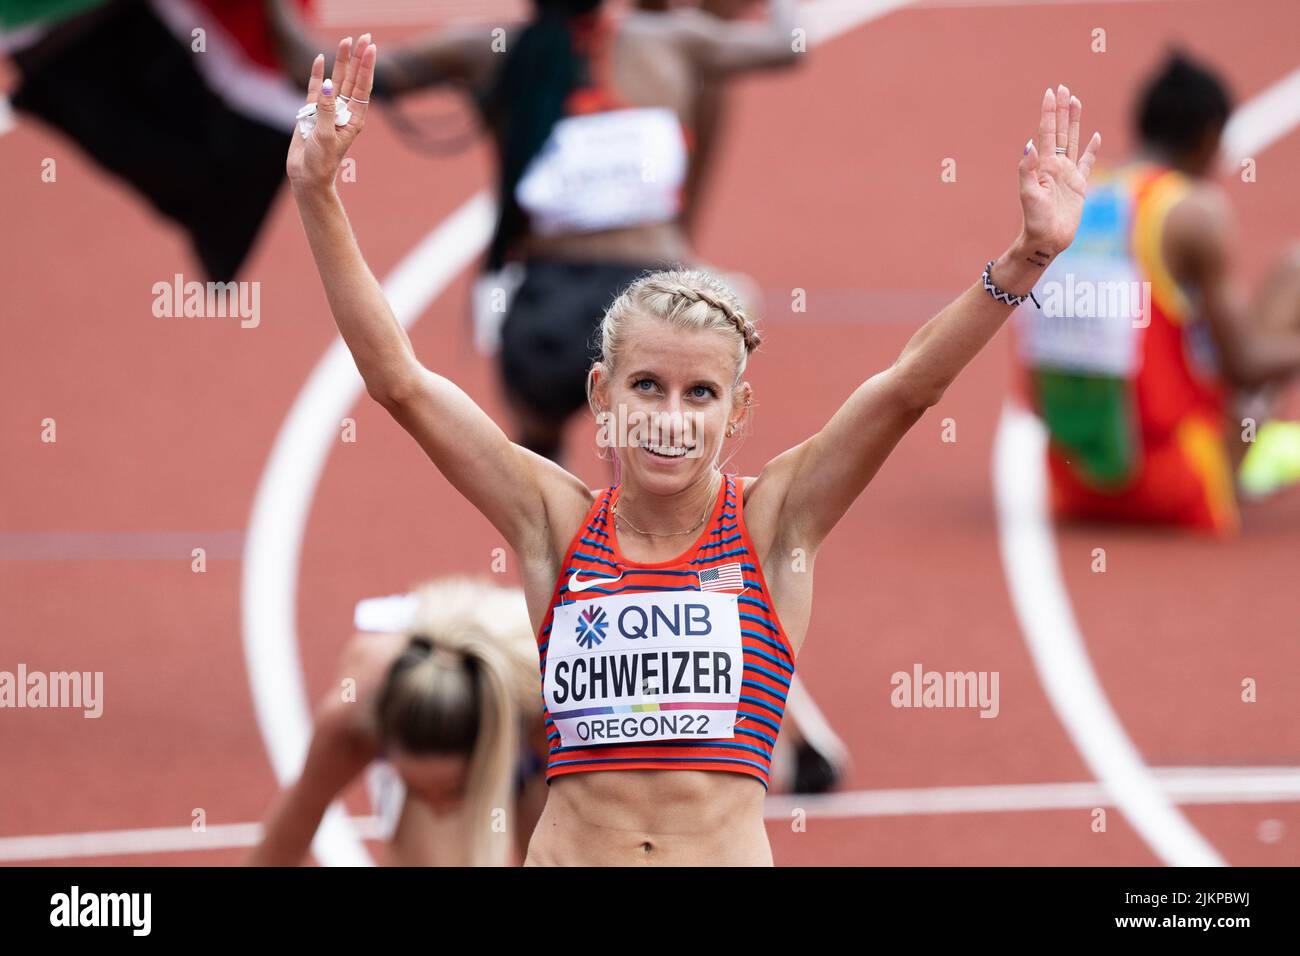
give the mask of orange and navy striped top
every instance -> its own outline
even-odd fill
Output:
[[[548,753],[546,780],[572,773],[608,770],[702,770],[748,774],[767,787],[772,757],[794,671],[794,653],[778,618],[743,516],[743,479],[725,474],[714,507],[697,542],[673,560],[651,564],[629,561],[620,551],[611,511],[618,499],[619,485],[601,491],[566,553],[550,607],[538,635]],[[594,682],[610,693],[562,694],[578,687],[574,668],[595,663],[603,655],[597,676],[585,675],[587,691]],[[548,681],[548,654],[557,624],[557,608],[563,621],[565,649],[576,653],[558,657]],[[685,640],[692,635],[711,634],[710,641],[725,631],[739,644],[728,653]],[[653,625],[661,625],[668,638],[658,650],[646,639]],[[673,730],[675,739],[637,739],[647,726],[651,736]],[[557,720],[572,734],[567,745]],[[627,742],[589,743],[598,738]],[[625,627],[625,616],[641,627]],[[594,724],[606,732],[591,734]]]

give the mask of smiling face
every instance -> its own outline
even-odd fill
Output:
[[[622,329],[623,343],[614,368],[597,367],[594,384],[598,407],[609,414],[609,420],[622,426],[611,431],[624,470],[623,483],[653,495],[672,495],[706,478],[717,462],[729,424],[741,418],[749,396],[748,383],[737,383],[737,339],[734,333],[712,329],[682,328],[646,314],[629,314]]]

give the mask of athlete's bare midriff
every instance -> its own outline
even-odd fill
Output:
[[[525,866],[772,866],[773,860],[762,816],[765,789],[757,779],[738,773],[675,771],[605,771],[563,775],[552,780],[544,809],[528,848]]]

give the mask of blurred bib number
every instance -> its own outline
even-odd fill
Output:
[[[687,152],[678,117],[670,110],[661,108],[627,109],[567,117],[557,122],[546,144],[530,164],[515,190],[518,203],[530,216],[530,228],[540,236],[591,231],[670,221],[678,216],[680,191],[687,169]]]
[[[736,594],[684,591],[611,596],[560,605],[555,610],[544,678],[544,697],[548,711],[560,732],[563,747],[667,740],[733,738],[744,664]]]

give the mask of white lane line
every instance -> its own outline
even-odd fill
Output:
[[[275,441],[254,500],[245,547],[242,582],[243,645],[257,721],[278,781],[285,786],[298,778],[307,751],[312,722],[299,659],[296,620],[298,568],[302,539],[318,481],[335,441],[337,427],[365,388],[343,340],[335,338],[295,401]],[[399,322],[408,328],[488,241],[493,222],[493,201],[485,191],[467,201],[405,257],[383,283],[385,294]],[[345,825],[340,805],[334,804],[325,815],[312,849],[322,865],[364,865],[371,861],[354,832]]]
[[[303,534],[318,482],[335,440],[338,423],[362,393],[363,385],[342,339],[335,338],[295,401],[276,438],[255,497],[245,546],[242,582],[242,638],[256,718],[275,773],[282,787],[297,779],[311,738],[311,714],[302,677],[296,622],[298,568]],[[416,247],[382,284],[399,323],[409,328],[458,273],[486,248],[494,220],[494,201],[486,191],[473,196]],[[816,0],[800,8],[811,14],[812,32],[825,41],[901,5],[895,0]],[[336,803],[327,811],[313,843],[313,852],[321,865],[366,865],[371,859],[343,817],[341,806]]]
[[[962,813],[1079,810],[1114,806],[1104,787],[1092,782],[874,790],[818,795],[776,795],[767,799],[764,815],[769,819],[787,819],[795,808],[811,817],[847,819],[887,816],[940,815]],[[187,826],[9,837],[0,837],[0,863],[254,847],[262,837],[261,823],[210,825],[204,833],[195,833]],[[1234,768],[1157,768],[1153,772],[1174,801],[1181,804],[1228,805],[1243,803],[1286,803],[1300,801],[1300,768],[1268,767]],[[383,840],[385,822],[378,816],[344,817],[344,822],[358,840]]]
[[[807,31],[809,40],[814,44],[827,42],[872,20],[877,19],[897,9],[911,4],[914,0],[812,0],[798,6],[798,21]]]
[[[1038,811],[1111,807],[1117,805],[1103,785],[1093,782],[968,786],[863,791],[814,795],[774,795],[766,800],[765,817],[787,819],[792,811],[799,808],[811,816],[830,818],[927,815],[965,813]],[[1201,768],[1152,768],[1151,773],[1172,802],[1189,805],[1300,802],[1300,768]]]
[[[993,472],[1001,555],[1014,608],[1045,693],[1078,752],[1130,822],[1157,856],[1171,865],[1220,866],[1225,862],[1175,807],[1148,768],[1114,712],[1092,666],[1061,575],[1052,527],[1047,513],[1046,432],[1037,417],[1008,405],[1003,410],[994,443]]]
[[[203,832],[195,832],[188,826],[25,836],[0,838],[0,862],[11,862],[223,849],[254,846],[260,840],[262,825],[257,823],[211,825]]]
[[[188,826],[9,837],[0,838],[0,862],[26,862],[44,860],[184,852],[253,847],[261,840],[263,829],[262,823],[241,823],[208,826],[204,832],[195,832]],[[378,839],[383,822],[374,817],[354,817],[344,820],[358,839]]]

